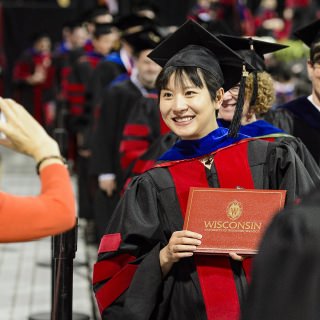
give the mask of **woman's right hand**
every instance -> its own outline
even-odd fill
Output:
[[[178,231],[173,232],[168,244],[161,250],[159,256],[161,269],[164,277],[165,277],[172,267],[174,263],[178,261],[182,258],[188,257],[192,256],[194,252],[201,243],[202,235],[188,230],[184,230]]]
[[[10,99],[4,99],[0,97],[0,108],[6,118],[6,122],[0,122],[0,131],[6,135],[6,139],[0,139],[0,144],[14,150],[28,155],[34,158],[36,162],[48,156],[60,156],[60,151],[57,142],[47,134],[45,130],[25,109],[25,108],[14,101]]]

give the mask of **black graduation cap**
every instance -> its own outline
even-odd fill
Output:
[[[172,34],[156,47],[148,56],[159,65],[163,67],[175,66],[176,67],[199,67],[209,72],[213,75],[221,82],[221,86],[227,91],[235,85],[240,82],[240,90],[234,120],[230,126],[230,136],[236,136],[240,124],[240,120],[242,112],[244,92],[244,81],[246,74],[243,74],[244,66],[246,70],[251,71],[255,69],[239,55],[215,36],[210,33],[200,25],[192,20],[188,20]]]
[[[82,26],[83,24],[83,20],[82,20],[78,18],[70,20],[67,21],[63,24],[63,28],[67,28],[71,30],[75,30],[74,29]]]
[[[244,58],[245,60],[253,66],[259,71],[265,70],[264,55],[270,53],[283,49],[287,48],[288,46],[277,43],[268,42],[254,39],[220,34],[221,35],[217,35],[218,38]]]
[[[86,16],[86,20],[92,22],[94,22],[95,18],[100,16],[110,14],[108,7],[104,6],[97,6],[85,14]]]
[[[250,64],[245,62],[243,58],[225,44],[215,36],[210,33],[199,24],[192,20],[188,20],[172,34],[167,38],[148,55],[151,59],[161,66],[192,66],[199,67],[208,71],[217,76],[218,65],[220,65],[224,78],[224,82],[223,86],[224,90],[228,90],[240,81],[244,64],[249,72],[254,69]]]
[[[258,92],[258,88],[257,71],[262,71],[266,70],[264,59],[264,55],[270,53],[283,49],[287,48],[288,46],[276,43],[269,42],[248,38],[226,35],[218,35],[217,37],[221,40],[227,45],[234,50],[256,69],[253,74],[253,90],[251,98],[250,105],[251,106],[255,104]]]
[[[294,34],[297,38],[304,42],[307,46],[311,47],[314,42],[318,40],[320,40],[320,19],[319,19],[306,26],[303,27],[295,31]]]
[[[94,37],[99,37],[99,36],[111,33],[115,28],[114,24],[110,23],[96,23],[95,26],[94,33]]]
[[[133,33],[134,32],[141,30],[143,28],[154,24],[153,20],[146,17],[135,14],[127,14],[129,15],[125,15],[117,17],[114,21],[115,26],[120,30],[124,33],[123,34],[131,33],[131,29]]]
[[[138,2],[134,4],[133,9],[134,12],[137,12],[143,10],[150,10],[156,13],[160,12],[159,11],[159,6],[154,2],[142,0],[143,1],[138,1]]]
[[[151,49],[153,49],[161,42],[162,38],[161,34],[158,31],[155,26],[151,26],[149,27],[143,28],[142,30],[134,33],[130,33],[130,34],[124,36],[125,40],[133,47],[135,52],[140,52],[144,50]]]

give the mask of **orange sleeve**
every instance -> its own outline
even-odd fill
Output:
[[[37,196],[16,196],[5,193],[0,193],[0,242],[9,242],[26,241],[60,233],[70,229],[75,225],[75,200],[68,171],[63,165],[57,164],[52,164],[47,166],[40,171],[41,185],[41,193]]]

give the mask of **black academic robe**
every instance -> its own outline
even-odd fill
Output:
[[[123,172],[120,163],[120,156],[119,149],[122,136],[123,128],[127,120],[130,109],[142,95],[141,91],[135,86],[131,80],[127,80],[110,87],[105,90],[102,101],[100,115],[92,136],[92,153],[90,169],[90,175],[97,178],[100,174],[109,173],[115,174],[117,183],[118,190],[114,193],[112,197],[108,197],[105,191],[98,189],[95,194],[94,207],[94,213],[97,232],[97,238],[100,239],[103,234],[112,213],[119,199],[123,181]]]
[[[126,122],[131,109],[142,96],[141,91],[135,86],[131,80],[127,80],[117,84],[105,90],[102,101],[101,107],[101,111],[93,136],[92,149],[93,153],[92,158],[92,173],[96,175],[107,173],[113,173],[116,175],[118,183],[122,184],[122,170],[120,164],[120,160],[119,149],[124,126]]]
[[[121,163],[123,170],[127,170],[130,165],[139,157],[146,152],[153,142],[162,135],[168,133],[169,129],[162,119],[158,105],[158,96],[155,94],[139,99],[130,112],[129,116],[123,130],[122,140],[120,145]]]
[[[14,98],[26,108],[42,125],[46,125],[46,114],[49,108],[49,102],[54,101],[55,95],[54,77],[55,71],[52,61],[51,53],[43,54],[38,53],[31,49],[24,52],[16,62],[13,69]],[[34,74],[37,69],[41,69],[45,75],[44,82],[31,85],[27,82],[27,78]]]
[[[91,123],[92,117],[92,99],[91,92],[89,89],[90,81],[95,68],[103,58],[103,56],[97,53],[90,53],[92,54],[83,55],[79,57],[72,67],[72,69],[68,77],[67,97],[69,104],[69,129],[74,134],[78,134],[85,135],[87,130]],[[78,141],[78,146],[82,147],[83,143]]]
[[[95,294],[101,311],[103,319],[113,320],[117,319],[188,320],[202,320],[208,319],[206,313],[195,265],[194,257],[182,259],[174,265],[167,277],[163,279],[159,261],[159,252],[168,242],[173,232],[182,229],[183,223],[183,216],[182,209],[178,200],[179,194],[168,167],[161,167],[152,169],[135,178],[127,190],[116,209],[99,249],[98,261],[94,268],[93,278]],[[290,146],[280,143],[271,143],[261,140],[255,140],[248,143],[247,156],[251,175],[254,183],[254,187],[260,189],[288,189],[287,202],[291,203],[295,198],[307,192],[313,185],[312,181],[301,162]],[[238,262],[231,262],[239,299],[243,299],[243,294],[246,290],[243,271]],[[201,170],[205,170],[208,184],[212,187],[220,187],[214,164],[209,171],[201,164]],[[194,187],[198,185],[197,173],[185,167],[178,175],[183,179],[191,175]],[[218,319],[226,319],[222,316]]]
[[[56,119],[55,127],[62,128],[60,127],[67,128],[67,120],[69,108],[69,98],[73,95],[69,95],[70,91],[70,85],[72,85],[69,78],[74,66],[77,61],[83,54],[83,50],[79,48],[80,49],[68,50],[61,52],[58,51],[54,53],[53,58],[53,64],[55,68],[55,72],[56,102],[57,107],[56,114]],[[72,155],[71,159],[75,158]]]
[[[173,132],[168,132],[167,134],[161,135],[156,139],[153,142],[147,150],[139,157],[133,161],[127,169],[125,173],[125,177],[124,190],[127,188],[133,177],[143,173],[148,170],[152,168],[155,164],[158,158],[169,149],[177,142],[178,138]]]
[[[306,97],[300,97],[281,106],[274,110],[269,111],[265,118],[265,120],[271,123],[275,126],[296,137],[299,137],[309,150],[318,164],[320,166],[320,113]]]
[[[80,56],[74,64],[72,69],[68,77],[68,86],[69,90],[67,93],[69,103],[68,126],[70,139],[74,140],[75,157],[76,163],[75,167],[78,177],[78,195],[79,217],[88,220],[93,220],[93,215],[94,197],[97,186],[96,180],[92,178],[89,173],[90,165],[90,148],[88,142],[91,133],[92,111],[91,97],[89,93],[88,88],[93,71],[97,65],[104,57],[100,54],[93,52]],[[87,152],[86,156],[83,152]]]
[[[288,208],[276,216],[265,233],[260,246],[260,252],[255,259],[253,265],[252,282],[249,288],[247,300],[243,309],[242,320],[299,320],[303,319],[314,320],[319,319],[320,311],[320,220],[319,212],[320,207],[320,185],[303,199],[300,205]]]
[[[129,167],[126,172],[125,180],[124,189],[128,186],[133,177],[144,172],[152,167],[156,162],[159,157],[170,148],[171,148],[178,138],[173,132],[169,132],[155,140],[148,150],[132,163]],[[286,135],[282,136],[270,138],[266,138],[271,141],[280,142],[288,145],[293,148],[297,155],[299,157],[313,181],[315,185],[316,184],[320,183],[320,169],[318,165],[302,141],[298,138],[291,136]]]
[[[302,142],[300,138],[295,137],[291,136],[282,136],[284,137],[279,137],[274,140],[288,145],[291,146],[305,167],[307,171],[312,179],[315,185],[320,183],[320,168],[319,166],[304,143]]]
[[[92,105],[94,109],[94,114],[96,118],[100,115],[96,112],[99,112],[99,108],[101,104],[101,99],[103,96],[103,92],[119,75],[124,74],[128,74],[124,67],[116,63],[109,61],[101,60],[97,65],[93,72],[90,80],[88,86],[88,90],[92,99]]]

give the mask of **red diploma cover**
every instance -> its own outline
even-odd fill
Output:
[[[195,188],[190,188],[184,225],[184,229],[196,232],[202,234],[201,245],[197,248],[196,252],[211,254],[225,254],[230,252],[234,252],[240,254],[256,254],[260,240],[266,228],[275,214],[283,208],[286,194],[286,190],[235,189],[215,188]]]

